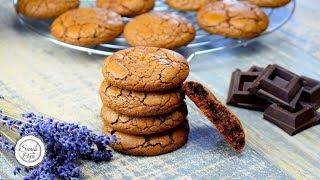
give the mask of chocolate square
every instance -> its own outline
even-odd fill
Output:
[[[249,92],[248,90],[254,80],[258,77],[259,73],[255,72],[242,72],[238,69],[232,73],[231,79],[228,96],[227,100],[227,104],[229,105],[260,111],[264,111],[271,103],[260,98]]]
[[[301,83],[302,85],[301,79],[299,76],[277,65],[268,65],[263,71],[258,78],[254,81],[249,89],[249,91],[263,99],[267,100],[271,102],[277,103],[284,107],[291,109],[289,110],[294,110],[302,92]]]
[[[296,110],[292,112],[285,109],[276,104],[272,104],[264,113],[264,119],[265,119],[281,128],[282,129],[290,135],[294,135],[306,129],[316,125],[320,123],[320,114],[316,112],[314,108],[310,105],[306,104],[300,104],[298,105]]]
[[[247,72],[255,72],[259,73],[263,72],[264,68],[257,66],[254,65],[252,66],[251,67]]]
[[[303,89],[300,101],[310,104],[316,109],[318,109],[320,106],[320,82],[314,79],[303,76],[301,76],[303,84]]]

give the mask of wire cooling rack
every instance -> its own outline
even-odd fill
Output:
[[[240,40],[225,38],[221,36],[208,34],[208,33],[199,28],[196,18],[196,12],[183,12],[175,10],[169,7],[165,2],[165,0],[157,0],[154,10],[157,11],[163,11],[177,14],[185,17],[192,22],[196,29],[196,38],[188,45],[175,50],[180,53],[190,61],[194,56],[207,53],[240,46],[245,45],[256,40],[260,37],[271,33],[275,31],[285,24],[289,20],[293,14],[295,9],[296,2],[293,0],[285,6],[278,8],[274,9],[264,8],[264,12],[269,16],[269,26],[267,30],[262,34],[258,37],[252,39],[244,40]],[[57,40],[52,37],[50,33],[50,25],[53,21],[41,21],[32,19],[25,17],[18,13],[17,12],[19,21],[24,25],[39,34],[48,39],[52,42],[62,46],[80,51],[86,52],[90,54],[107,55],[111,55],[113,52],[130,47],[126,42],[122,35],[117,38],[113,41],[107,43],[92,47],[84,47],[73,45],[67,44],[63,42]],[[95,6],[95,0],[81,0],[81,7]],[[125,23],[126,22],[130,21],[130,18],[124,18]],[[17,0],[13,0],[14,6],[17,4]]]

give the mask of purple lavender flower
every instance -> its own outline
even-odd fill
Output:
[[[16,175],[20,173],[22,169],[20,167],[16,167],[13,172],[14,175]]]
[[[14,148],[15,146],[13,144],[6,140],[1,136],[0,137],[0,150],[4,150],[14,152]]]
[[[85,126],[80,126],[76,124],[59,122],[55,121],[51,118],[47,118],[41,115],[38,115],[34,113],[26,113],[22,115],[22,121],[13,119],[6,116],[0,116],[0,122],[11,128],[15,127],[18,128],[20,136],[33,135],[41,137],[46,145],[47,152],[44,161],[36,168],[26,168],[27,175],[24,179],[54,179],[58,178],[63,179],[78,179],[80,175],[80,168],[77,164],[78,159],[85,159],[97,162],[110,160],[112,156],[111,151],[107,147],[110,143],[115,141],[115,137],[101,136],[95,134]],[[4,147],[1,149],[8,149],[14,151],[14,146],[7,143],[4,139],[0,137],[0,144]],[[16,168],[13,173],[16,174],[20,172],[22,168]]]

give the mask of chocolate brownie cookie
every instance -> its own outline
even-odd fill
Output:
[[[210,33],[232,38],[252,38],[257,36],[267,29],[269,21],[268,22],[268,17],[260,8],[255,5],[246,2],[232,1],[226,1],[222,2],[214,2],[202,7],[198,13],[197,19],[199,26]]]
[[[79,5],[79,0],[18,0],[17,7],[17,11],[23,15],[29,17],[37,19],[51,19],[57,17],[67,11],[73,9],[77,8]]]
[[[124,115],[117,112],[111,109],[104,105],[101,110],[101,116],[103,120],[107,122],[112,129],[125,133],[132,134],[137,134],[137,135],[141,134],[145,135],[163,132],[173,128],[180,124],[186,120],[187,112],[187,108],[185,104],[184,104],[177,109],[167,114],[159,116],[141,117],[136,117]]]
[[[200,9],[203,6],[211,2],[219,1],[217,0],[166,0],[166,1],[169,6],[178,10],[187,11],[196,11]]]
[[[128,43],[133,46],[144,46],[161,47],[171,49],[177,48],[188,44],[194,39],[195,35],[195,30],[191,23],[189,23],[187,19],[183,17],[168,13],[153,12],[140,15],[132,19],[125,27],[124,32],[124,36]]]
[[[100,91],[100,95],[103,103],[107,106],[113,109],[122,114],[139,117],[143,117],[150,116],[166,114],[172,111],[178,107],[183,103],[184,95],[178,90],[166,92],[153,93],[151,92],[144,92],[124,90],[112,85],[108,81],[103,81],[101,85]]]
[[[104,67],[103,68],[103,74],[107,81],[114,85],[123,89],[138,91],[162,91],[180,87],[189,74],[189,67],[185,58],[179,54],[173,51],[165,49],[152,47],[135,47],[119,51],[106,58]]]
[[[264,7],[275,8],[279,7],[284,6],[290,2],[292,0],[244,0],[246,1],[256,5],[260,7]]]
[[[107,10],[99,8],[81,8],[69,11],[56,18],[51,26],[51,32],[53,36],[59,40],[70,44],[87,46],[85,45],[96,45],[113,40],[122,33],[124,25],[121,16],[111,10]]]
[[[99,7],[106,9],[110,9],[118,13],[123,16],[135,16],[147,12],[153,8],[155,3],[155,1],[153,0],[97,0],[96,2],[96,6]]]
[[[190,81],[191,82],[185,82],[182,89],[185,93],[199,108],[209,119],[216,127],[218,131],[222,134],[227,142],[237,151],[241,151],[245,145],[245,134],[243,129],[241,123],[235,115],[231,112],[218,100],[216,98],[210,91],[199,83]]]
[[[107,123],[103,128],[104,133],[108,135],[115,135],[118,141],[114,144],[109,145],[115,150],[125,154],[141,156],[153,156],[171,152],[180,148],[187,142],[188,138],[189,130],[189,126],[187,122],[183,123],[177,127],[165,132],[159,134],[145,135],[133,135],[127,134],[117,131],[110,128]]]

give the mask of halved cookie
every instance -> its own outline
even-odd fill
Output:
[[[199,83],[191,81],[185,82],[182,89],[185,93],[199,108],[204,114],[215,126],[219,132],[223,135],[225,139],[236,151],[240,151],[244,148],[245,144],[245,134],[240,121],[233,113],[218,100],[216,98],[210,91]]]

